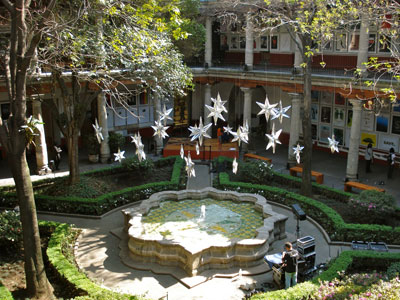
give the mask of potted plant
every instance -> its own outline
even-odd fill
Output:
[[[95,135],[93,134],[94,135],[90,135],[85,138],[86,145],[88,152],[88,158],[90,162],[95,163],[99,161],[100,144],[99,144],[97,139]]]

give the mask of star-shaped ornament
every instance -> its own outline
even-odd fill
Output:
[[[232,129],[234,128],[232,128],[228,125],[225,127],[223,127],[224,132],[230,134],[232,134]]]
[[[272,117],[276,115],[275,114],[274,108],[279,104],[277,103],[271,105],[269,102],[268,96],[266,96],[265,103],[255,102],[260,106],[261,110],[258,114],[259,115],[264,114],[266,119],[267,122],[272,114]]]
[[[189,131],[191,131],[190,137],[192,137],[191,141],[193,141],[197,139],[199,140],[199,145],[201,146],[204,138],[211,138],[211,137],[207,132],[207,131],[212,125],[212,123],[210,123],[204,126],[202,121],[202,117],[200,117],[199,126],[195,125],[196,126],[191,126],[189,127]]]
[[[236,132],[231,132],[231,133],[234,137],[232,140],[232,142],[238,141],[239,148],[241,143],[241,142],[248,143],[248,139],[249,129],[248,124],[246,119],[244,126],[239,126],[239,127]]]
[[[144,146],[141,139],[140,133],[139,132],[133,136],[131,136],[132,141],[130,142],[135,143],[136,149],[135,153],[138,157],[139,161],[145,160],[146,159],[146,155],[144,151]]]
[[[295,155],[297,163],[300,164],[300,154],[304,148],[304,146],[300,146],[298,143],[296,147],[293,147],[294,152],[293,152]]]
[[[238,165],[236,158],[237,157],[235,157],[232,164],[232,171],[235,175],[237,173]]]
[[[214,121],[214,125],[217,125],[217,122],[218,118],[224,121],[225,121],[224,116],[223,118],[222,112],[227,112],[226,107],[225,109],[224,105],[226,102],[227,101],[222,101],[219,92],[216,99],[212,98],[211,99],[214,103],[214,105],[213,106],[205,105],[210,112],[208,116],[209,117],[213,117]]]
[[[199,144],[200,143],[196,142],[196,154],[199,155],[200,155],[200,149]]]
[[[99,125],[96,117],[95,122],[95,124],[92,124],[93,127],[95,131],[95,134],[99,144],[104,140],[104,138],[102,132],[102,127],[99,127]]]
[[[163,110],[160,112],[158,112],[160,119],[161,120],[159,121],[164,120],[164,124],[165,126],[168,119],[170,120],[174,120],[168,115],[172,112],[173,109],[171,108],[167,110],[165,105],[164,103]]]
[[[185,159],[186,165],[185,169],[189,178],[191,177],[195,177],[195,171],[194,166],[196,165],[192,162],[190,154],[190,150],[188,153],[188,157],[183,158]]]
[[[181,144],[180,152],[180,156],[183,160],[184,158],[184,149],[183,144]]]
[[[124,155],[125,151],[120,151],[119,147],[118,149],[118,152],[116,153],[114,153],[115,159],[115,161],[119,161],[121,163],[123,159],[125,159]]]
[[[329,138],[328,136],[329,146],[331,150],[331,153],[338,152],[340,151],[338,149],[339,141],[337,141],[336,142],[335,137],[333,133],[332,138]]]
[[[54,148],[57,154],[61,153],[62,151],[61,147],[58,147],[54,145]]]
[[[160,139],[164,139],[165,137],[169,136],[166,131],[169,127],[170,126],[164,126],[160,120],[156,121],[155,122],[155,126],[151,126],[154,130],[155,131],[153,135],[154,136],[156,136],[157,135]]]
[[[281,99],[279,103],[279,108],[275,109],[274,107],[273,111],[274,109],[274,116],[272,116],[271,120],[278,118],[280,122],[281,124],[283,120],[283,117],[290,118],[286,113],[290,108],[292,106],[288,106],[283,108]]]
[[[267,150],[272,147],[273,151],[274,154],[275,152],[276,144],[281,144],[281,142],[279,140],[279,136],[282,131],[282,129],[281,129],[276,132],[275,131],[275,124],[273,123],[271,134],[264,134],[268,137],[269,141],[267,145],[266,150]]]

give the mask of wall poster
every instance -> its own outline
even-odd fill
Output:
[[[321,125],[320,128],[320,142],[324,142],[328,143],[328,137],[331,137],[330,128],[330,126],[328,125]]]
[[[399,152],[399,139],[398,137],[386,134],[380,134],[379,139],[378,149],[389,151],[392,146],[395,150],[395,152]]]
[[[333,128],[333,133],[335,136],[335,140],[339,142],[339,145],[344,146],[344,129],[340,128]]]
[[[371,143],[373,148],[376,148],[377,144],[377,135],[375,134],[363,132],[362,131],[360,141],[361,145],[368,146],[369,143]]]
[[[334,108],[333,117],[333,125],[335,126],[344,127],[345,123],[345,110],[344,108],[336,107]]]
[[[331,121],[331,107],[328,107],[325,106],[321,107],[321,122],[326,123],[330,123]]]
[[[311,107],[311,121],[316,122],[318,122],[319,109],[318,104],[312,104]]]
[[[368,131],[373,131],[374,129],[374,124],[375,116],[373,112],[371,111],[363,110],[362,113],[361,126],[361,130]]]
[[[388,114],[381,114],[376,117],[376,131],[387,133],[388,132],[389,124],[389,118]]]
[[[317,134],[317,125],[315,124],[311,124],[311,128],[312,140],[317,140],[318,135]]]
[[[400,116],[393,116],[392,119],[392,125],[391,130],[392,134],[396,134],[400,135]]]

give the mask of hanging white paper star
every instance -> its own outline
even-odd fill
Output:
[[[282,131],[282,129],[281,129],[276,132],[275,131],[275,124],[273,123],[271,134],[264,134],[268,137],[269,141],[267,146],[266,149],[267,150],[272,147],[273,151],[273,153],[275,153],[276,143],[281,144],[281,142],[279,140],[279,136]]]
[[[137,147],[142,144],[140,133],[139,132],[133,136],[131,136],[131,143],[134,143],[136,146]]]
[[[169,136],[166,131],[169,127],[170,126],[164,126],[160,120],[156,121],[155,122],[155,126],[151,126],[154,130],[155,131],[153,135],[154,136],[156,136],[157,135],[160,139],[164,139],[165,137]]]
[[[135,143],[136,149],[135,153],[138,157],[139,161],[145,160],[146,159],[146,155],[144,151],[144,146],[142,143],[140,134],[139,132],[133,136],[131,136],[132,141],[130,142]]]
[[[54,148],[57,154],[61,153],[62,151],[62,149],[61,148],[54,145]]]
[[[160,112],[158,112],[160,120],[164,120],[164,124],[165,126],[168,119],[170,120],[174,120],[168,115],[172,112],[173,109],[171,108],[167,110],[165,105],[164,103],[163,110]]]
[[[188,153],[188,157],[183,158],[185,159],[186,165],[185,169],[189,178],[191,177],[195,177],[195,171],[194,166],[196,165],[192,162],[190,154],[190,150]]]
[[[290,118],[287,114],[285,114],[290,108],[292,106],[288,106],[284,108],[282,106],[282,101],[280,100],[279,104],[279,108],[277,109],[273,108],[275,116],[272,116],[271,120],[278,118],[280,122],[281,124],[283,120],[283,117]]]
[[[266,96],[265,103],[255,102],[260,106],[261,110],[258,114],[259,115],[264,114],[266,119],[266,121],[268,121],[270,116],[275,116],[275,113],[274,108],[279,104],[277,103],[271,105],[269,102],[268,96]]]
[[[203,138],[211,138],[207,131],[212,125],[212,123],[210,123],[204,126],[202,121],[202,117],[200,117],[199,125],[197,128],[197,125],[188,127],[190,132],[191,131],[190,137],[192,137],[191,141],[198,139],[199,141],[200,146],[201,146],[203,142]]]
[[[102,132],[102,127],[99,127],[99,125],[96,117],[95,122],[95,124],[92,124],[93,127],[95,131],[95,134],[99,144],[104,140],[104,138]]]
[[[242,141],[243,142],[248,143],[248,139],[249,129],[248,124],[246,119],[244,126],[239,126],[239,127],[236,132],[231,132],[231,133],[234,137],[232,140],[232,142],[238,141],[239,148]]]
[[[199,144],[200,143],[196,142],[196,154],[199,155],[200,155],[200,151]]]
[[[304,146],[300,146],[298,143],[296,147],[293,147],[294,153],[295,154],[297,163],[300,164],[300,154],[304,148]]]
[[[235,175],[237,173],[238,165],[236,158],[237,157],[235,157],[232,164],[232,171]]]
[[[118,152],[116,153],[114,153],[115,159],[115,161],[119,161],[121,163],[122,160],[125,159],[124,155],[125,151],[120,151],[119,147],[118,149]]]
[[[228,125],[225,127],[223,127],[224,132],[229,133],[227,134],[232,134],[232,129],[234,128],[232,128]]]
[[[180,156],[183,160],[184,158],[184,149],[183,144],[181,144],[180,152]]]
[[[213,117],[214,121],[214,125],[218,124],[217,123],[218,118],[223,119],[221,120],[225,121],[224,116],[223,118],[222,112],[227,112],[226,107],[225,109],[224,105],[226,102],[227,101],[222,101],[219,92],[216,99],[212,98],[211,99],[214,103],[214,105],[213,106],[205,105],[210,112],[208,116],[209,117]]]
[[[329,138],[328,136],[329,146],[331,150],[331,153],[338,152],[340,151],[338,149],[339,141],[337,141],[336,142],[335,137],[333,133],[332,138]]]

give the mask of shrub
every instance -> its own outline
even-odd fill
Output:
[[[272,164],[262,161],[252,160],[252,161],[241,163],[238,169],[238,177],[245,180],[242,180],[247,182],[249,181],[257,183],[261,183],[267,181],[267,182],[273,179],[274,174],[272,170]]]
[[[122,167],[125,169],[136,172],[139,172],[144,176],[151,173],[154,169],[154,162],[150,159],[148,159],[140,161],[139,160],[136,156],[125,159],[125,160],[122,161]]]
[[[12,300],[14,299],[10,291],[4,286],[3,286],[1,282],[0,283],[0,299],[5,300]]]
[[[372,190],[364,190],[360,194],[353,197],[349,200],[349,205],[351,205],[354,213],[361,222],[369,224],[379,224],[381,223],[386,224],[385,220],[388,215],[392,214],[395,210],[395,201],[394,197],[388,194]]]
[[[395,263],[391,264],[387,270],[387,276],[391,279],[396,278],[394,277],[399,277],[400,279],[400,262]]]
[[[121,149],[125,144],[125,138],[122,134],[114,132],[109,132],[109,136],[108,141],[111,153],[116,153],[118,150],[119,147]]]
[[[22,225],[21,225],[19,212],[15,211],[6,210],[0,213],[0,249],[5,249],[13,251],[17,247],[19,243],[22,239]]]

